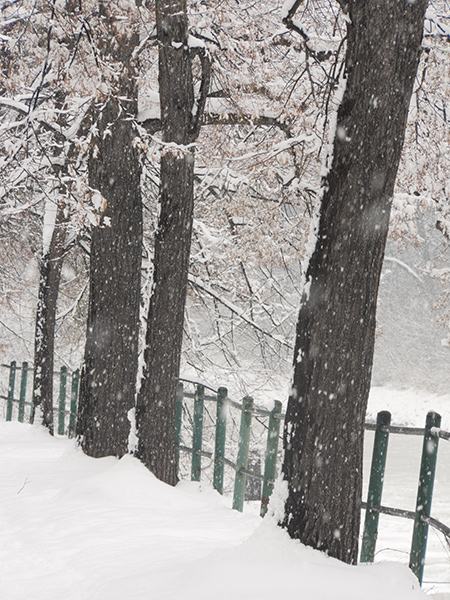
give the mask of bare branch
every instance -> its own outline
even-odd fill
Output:
[[[292,351],[293,346],[280,337],[265,330],[251,319],[245,316],[241,310],[233,304],[220,296],[212,288],[205,284],[198,278],[189,273],[188,279],[189,283],[214,298],[229,310],[243,321],[267,337],[286,347]]]
[[[242,112],[240,113],[233,113],[221,114],[210,112],[205,112],[203,125],[246,125],[276,127],[285,133],[288,138],[292,137],[292,132],[289,124],[275,117],[250,115]]]

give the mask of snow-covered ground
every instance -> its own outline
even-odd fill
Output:
[[[158,481],[137,461],[131,457],[95,459],[85,457],[72,440],[52,439],[41,427],[2,422],[0,429],[0,598],[7,600],[230,600],[273,600],[277,598],[313,600],[407,600],[424,596],[411,572],[397,561],[406,562],[405,553],[409,549],[410,533],[403,534],[404,523],[381,516],[378,559],[391,562],[349,567],[289,539],[269,517],[262,521],[251,506],[242,514],[230,510],[229,502],[204,485],[182,482],[174,489]],[[420,456],[420,440],[414,439],[414,444],[403,452],[396,450],[397,442],[392,440],[385,491],[385,504],[411,509],[415,503],[416,469]],[[435,502],[439,517],[449,524],[450,502],[449,451],[438,473]],[[437,572],[426,571],[426,579],[433,577],[450,580],[450,553],[442,547],[440,554],[430,545],[431,560],[437,563]],[[425,407],[444,411],[448,398]],[[450,593],[450,588],[436,587],[427,584],[426,589]],[[370,410],[379,410],[373,393]],[[383,409],[389,407],[389,394],[385,393]],[[446,451],[442,442],[440,451]]]

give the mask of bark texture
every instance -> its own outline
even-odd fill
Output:
[[[208,61],[205,53],[199,52],[203,68],[203,80],[198,101],[194,98],[194,86],[192,70],[193,51],[188,45],[188,26],[185,0],[157,0],[155,4],[157,29],[159,44],[159,80],[163,150],[161,160],[160,189],[160,214],[155,242],[153,289],[148,316],[143,378],[137,400],[136,419],[139,440],[138,455],[143,462],[158,478],[171,485],[177,482],[178,466],[175,445],[175,399],[179,375],[194,205],[194,152],[191,146],[198,135],[209,79]]]
[[[137,112],[137,96],[136,73],[131,61],[132,52],[139,40],[137,34],[115,45],[115,52],[123,67],[116,89],[98,109],[96,121],[97,129],[89,162],[89,179],[91,187],[100,191],[107,203],[102,225],[93,228],[90,259],[90,293],[85,354],[80,386],[79,415],[77,429],[84,452],[95,457],[110,455],[121,456],[127,452],[130,426],[127,413],[134,407],[138,360],[138,338],[142,233],[142,207],[140,183],[141,167],[139,151],[134,143],[136,136],[134,122]]]
[[[58,206],[53,230],[49,246],[39,261],[39,278],[38,300],[36,312],[33,387],[33,420],[36,409],[40,408],[41,412],[42,423],[49,431],[53,436],[53,382],[54,360],[54,343],[57,305],[62,266],[65,252],[66,229],[67,219],[64,214],[64,206]]]
[[[346,89],[338,111],[332,163],[325,181],[316,246],[307,271],[307,283],[302,300],[296,335],[293,386],[288,405],[284,436],[285,455],[282,473],[289,484],[283,525],[292,537],[348,563],[356,563],[360,520],[364,421],[370,384],[375,334],[376,303],[395,181],[402,149],[410,99],[419,59],[426,0],[382,0],[354,0],[345,4],[349,12],[346,67]]]

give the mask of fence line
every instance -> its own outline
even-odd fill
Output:
[[[450,528],[431,516],[431,509],[438,450],[439,439],[450,440],[450,433],[441,429],[441,416],[434,412],[428,412],[424,429],[391,426],[391,414],[387,411],[378,412],[375,428],[375,435],[367,501],[363,505],[366,512],[360,562],[373,562],[375,551],[378,529],[378,521],[380,513],[414,520],[413,534],[410,553],[409,566],[422,584],[429,526],[432,526],[443,534],[450,544]],[[381,502],[386,462],[388,442],[390,433],[423,436],[423,445],[415,512],[401,509],[381,506]]]
[[[78,393],[80,373],[78,369],[70,373],[66,366],[62,366],[59,371],[54,371],[54,375],[58,376],[59,381],[57,407],[54,411],[56,430],[59,435],[67,435],[71,438],[75,437],[76,428]],[[26,361],[22,362],[21,367],[17,365],[16,361],[12,361],[9,365],[0,365],[9,369],[9,375],[7,395],[0,395],[0,398],[6,400],[6,421],[12,421],[14,410],[14,406],[17,405],[17,421],[24,423],[27,411],[28,420],[31,424],[34,420],[34,406],[31,398],[27,401],[28,381],[28,373],[34,370]],[[19,398],[15,398],[16,384],[16,375],[20,371],[20,381]],[[70,379],[69,401],[69,405],[67,408],[67,399],[69,379]]]
[[[191,380],[180,379],[176,397],[175,439],[178,455],[181,451],[191,455],[190,476],[192,481],[200,481],[202,473],[202,458],[213,459],[213,486],[220,494],[224,494],[224,469],[226,465],[235,472],[232,505],[234,509],[242,512],[248,478],[258,482],[262,488],[260,514],[265,516],[276,476],[281,422],[284,418],[281,402],[276,401],[272,410],[256,407],[252,397],[245,397],[241,404],[229,398],[227,388],[221,386],[218,390]],[[373,562],[375,553],[380,513],[415,520],[410,555],[410,567],[422,584],[428,533],[430,526],[441,532],[450,544],[450,528],[431,516],[431,508],[439,439],[450,440],[450,432],[441,429],[441,416],[433,412],[428,413],[424,429],[391,425],[391,414],[386,411],[378,412],[376,424],[366,424],[365,429],[375,431],[372,460],[367,499],[361,506],[366,510],[360,562]],[[422,456],[415,512],[384,506],[381,504],[389,434],[414,435],[423,437]],[[79,381],[79,370],[70,373],[64,365],[56,374],[59,378],[59,393],[56,411],[58,435],[74,436],[76,428],[77,404]],[[6,400],[6,420],[11,421],[16,403],[18,421],[23,422],[28,406],[30,423],[34,418],[32,401],[26,401],[27,375],[32,369],[26,361],[19,368],[13,360],[10,365],[0,365],[9,369],[8,394],[0,397]],[[264,470],[262,474],[249,467],[250,439],[253,418],[261,423],[258,417],[268,418],[267,433],[264,456]],[[226,455],[228,414],[230,406],[241,412],[237,457],[235,462]],[[214,433],[214,450],[210,451],[203,448],[204,432],[205,402],[216,402]],[[188,414],[192,425],[192,447],[182,443],[183,413]],[[16,374],[20,370],[19,398],[15,398]],[[193,417],[186,409],[186,400],[193,400]],[[185,391],[185,384],[194,386],[195,392]],[[71,382],[69,395],[70,403],[66,407],[69,378]]]

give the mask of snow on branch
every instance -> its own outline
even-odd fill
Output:
[[[30,111],[29,106],[22,102],[8,98],[4,97],[0,97],[0,105],[14,110],[22,114],[29,114]]]
[[[294,20],[294,17],[298,9],[304,0],[287,0],[284,4],[282,10],[282,20],[288,29],[292,30],[300,34],[305,42],[309,41],[309,36],[307,35],[299,24],[299,23]]]
[[[390,262],[396,264],[400,266],[421,283],[423,283],[421,277],[416,273],[417,272],[404,262],[394,257],[391,257],[385,256],[384,259],[385,262]]]
[[[4,97],[0,97],[0,106],[4,106],[6,108],[11,109],[27,117],[27,121],[35,121],[45,129],[50,132],[65,137],[64,133],[61,129],[54,126],[49,122],[44,120],[39,116],[43,111],[38,111],[30,110],[30,107],[26,104],[22,102],[11,99],[3,96]],[[17,122],[15,126],[19,125]]]
[[[425,16],[425,26],[424,37],[437,37],[450,39],[450,26],[445,22],[448,20],[448,16],[439,14],[434,6],[432,4],[428,6]]]
[[[282,9],[282,20],[287,29],[295,32],[299,34],[303,41],[303,46],[306,54],[314,59],[318,64],[328,59],[335,53],[329,50],[325,51],[324,50],[316,51],[307,43],[310,42],[310,38],[301,25],[299,21],[295,19],[296,12],[304,0],[287,0]],[[347,12],[347,3],[343,0],[337,0],[345,15]]]

